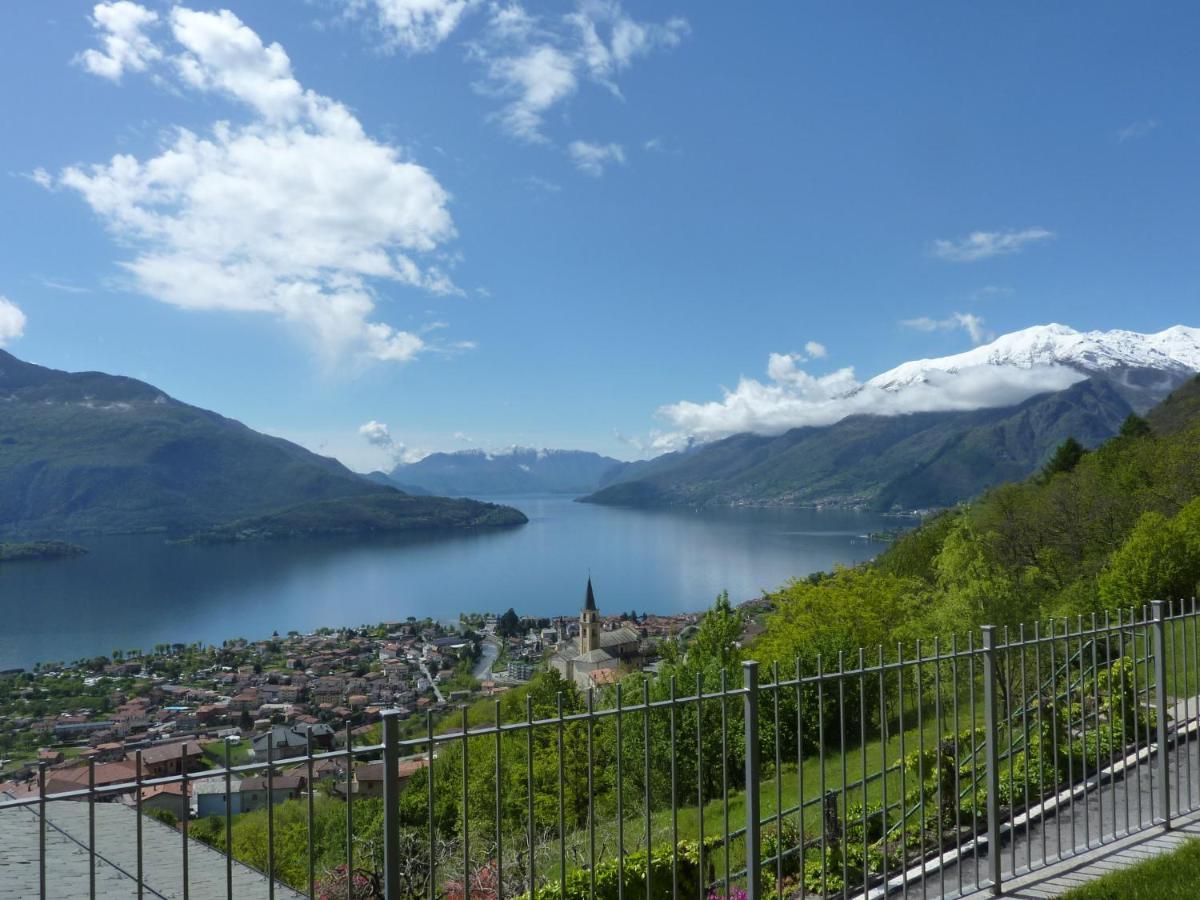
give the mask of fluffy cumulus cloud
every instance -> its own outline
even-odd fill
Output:
[[[598,84],[619,97],[618,76],[640,58],[656,50],[676,47],[690,31],[687,21],[679,16],[660,22],[641,22],[630,16],[616,0],[579,0],[573,11],[560,15],[535,16],[518,3],[492,4],[486,28],[471,46],[472,56],[484,66],[485,76],[478,89],[501,99],[504,105],[493,117],[509,135],[534,143],[547,141],[543,126],[551,110],[575,94],[584,81]]]
[[[600,144],[577,140],[571,143],[568,148],[568,152],[573,162],[579,170],[594,177],[599,177],[604,173],[605,167],[611,164],[625,164],[625,156],[623,148],[616,143]]]
[[[722,399],[706,402],[683,401],[661,407],[658,413],[672,428],[652,433],[648,448],[659,453],[740,433],[778,434],[795,427],[829,425],[855,414],[894,415],[930,411],[966,410],[1015,404],[1037,393],[1065,388],[1085,376],[1067,366],[1040,366],[1032,368],[980,365],[952,371],[926,371],[922,378],[899,387],[859,381],[850,367],[815,376],[800,367],[803,357],[798,354],[770,354],[766,381],[743,377],[734,389],[724,389]]]
[[[26,317],[22,310],[14,303],[0,294],[0,347],[4,347],[23,336],[26,323]]]
[[[230,11],[200,12],[175,6],[164,26],[172,41],[157,53],[162,71],[192,90],[220,95],[251,110],[247,124],[216,123],[206,135],[175,128],[159,155],[143,159],[121,153],[105,163],[65,168],[52,183],[76,190],[122,242],[135,248],[135,255],[123,263],[139,291],[180,308],[248,311],[272,315],[306,335],[330,364],[348,359],[409,360],[427,347],[422,337],[374,320],[379,287],[403,284],[439,294],[459,292],[446,272],[426,259],[455,236],[447,192],[427,169],[407,159],[398,149],[370,138],[352,113],[339,102],[304,88],[295,78],[286,51],[277,43],[267,44]]]
[[[901,325],[907,328],[925,332],[963,330],[967,332],[973,344],[978,345],[991,338],[990,333],[984,327],[984,319],[976,314],[956,312],[944,319],[937,319],[929,317],[920,317],[901,321]]]
[[[146,70],[149,64],[161,58],[162,53],[146,32],[160,20],[157,13],[127,0],[96,4],[91,21],[100,37],[101,48],[88,48],[75,58],[87,71],[118,83],[125,71],[141,72]]]
[[[393,440],[388,424],[372,420],[363,425],[358,429],[359,435],[365,439],[368,444],[386,452],[392,465],[405,464],[417,462],[429,455],[428,451],[406,447],[403,443]]]
[[[1054,233],[1042,227],[1033,227],[1020,230],[996,231],[991,232],[981,231],[973,232],[961,239],[939,239],[934,241],[931,250],[932,255],[940,259],[956,262],[974,262],[1002,255],[1014,254],[1033,244],[1046,241],[1055,237]]]

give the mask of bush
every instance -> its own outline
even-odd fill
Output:
[[[648,863],[646,851],[624,855],[622,891],[617,891],[620,883],[618,865],[615,861],[598,865],[595,870],[595,900],[617,900],[619,895],[642,898],[646,896],[646,875],[649,868],[651,893],[650,900],[669,900],[672,896],[672,855],[669,846],[655,849]],[[693,841],[682,841],[677,845],[678,857],[677,883],[678,897],[698,896],[701,887],[700,845]],[[568,872],[564,888],[554,882],[538,888],[534,895],[534,900],[591,900],[591,874],[587,869]],[[704,883],[712,881],[715,877],[711,859],[718,842],[714,840],[707,840],[704,851],[706,873],[703,879]],[[530,895],[526,894],[517,900],[528,900]]]

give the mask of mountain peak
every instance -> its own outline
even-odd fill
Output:
[[[1200,328],[1176,325],[1157,333],[1147,334],[1123,330],[1080,332],[1066,325],[1051,323],[1031,327],[1000,336],[991,342],[962,353],[944,357],[911,361],[872,378],[868,383],[886,390],[898,390],[912,384],[927,382],[934,373],[956,374],[965,369],[981,366],[1005,366],[1023,369],[1042,367],[1068,367],[1086,375],[1108,373],[1123,369],[1152,369],[1180,375],[1200,371]]]

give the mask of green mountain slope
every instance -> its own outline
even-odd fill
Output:
[[[182,535],[308,503],[398,494],[395,489],[368,481],[332,459],[321,457],[287,441],[257,433],[239,422],[174,400],[153,386],[132,379],[98,373],[68,373],[28,364],[0,350],[0,536],[44,536],[69,533],[120,533],[158,531]]]
[[[902,416],[852,416],[830,426],[797,428],[778,436],[741,434],[683,453],[670,454],[626,470],[625,478],[583,499],[588,502],[637,506],[776,504],[867,505],[883,509],[912,509],[948,505],[975,495],[993,484],[1024,477],[1041,465],[1059,442],[1072,435],[1089,447],[1116,433],[1131,407],[1107,382],[1088,379],[1060,392],[1034,397],[1014,407],[957,412],[916,413]]]

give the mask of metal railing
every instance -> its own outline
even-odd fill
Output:
[[[1200,612],[1193,600],[1014,628],[983,627],[982,634],[905,647],[799,660],[791,673],[744,662],[740,686],[730,686],[725,672],[700,672],[684,694],[676,677],[635,680],[636,703],[628,703],[629,682],[600,693],[568,689],[538,701],[529,693],[518,713],[496,700],[488,722],[471,722],[466,707],[450,731],[427,715],[424,733],[402,739],[399,715],[385,712],[380,743],[338,749],[279,760],[270,741],[263,761],[224,766],[176,775],[145,777],[141,750],[134,753],[134,779],[97,785],[92,762],[86,787],[49,793],[46,765],[25,792],[0,797],[0,836],[6,817],[31,813],[38,833],[37,890],[51,897],[63,872],[46,837],[67,833],[70,852],[87,854],[87,876],[66,893],[97,896],[97,866],[120,870],[137,896],[185,896],[201,882],[231,898],[262,894],[460,898],[707,900],[796,896],[961,896],[1000,889],[1012,878],[1147,828],[1169,827],[1173,817],[1200,809],[1200,764],[1194,741],[1200,719]],[[146,833],[162,827],[142,816],[145,788],[171,784],[192,785],[203,778],[223,779],[223,811],[216,822],[180,819],[175,884],[163,885],[161,857],[145,858]],[[239,778],[265,774],[268,804],[253,815],[266,821],[257,841],[234,839],[242,817],[232,810]],[[129,847],[130,859],[97,844],[96,805],[130,797],[132,829],[98,842]],[[355,789],[356,765],[382,761],[382,798],[366,800]],[[274,783],[285,766],[304,776],[304,791],[287,805],[275,804]],[[345,799],[321,792],[315,769],[325,760],[335,760]],[[72,834],[51,809],[65,802],[86,803],[87,819]],[[400,773],[404,757],[425,765],[405,780]]]

